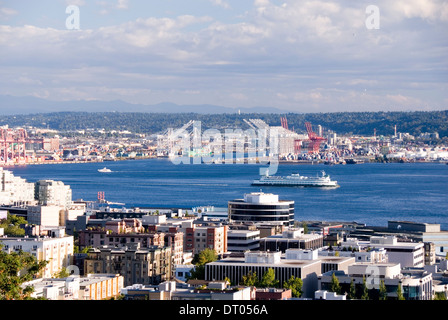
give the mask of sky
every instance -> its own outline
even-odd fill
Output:
[[[315,0],[310,1],[292,0],[44,0],[0,0],[0,95],[31,96],[56,101],[87,100],[121,100],[131,103],[150,105],[165,102],[180,104],[210,104],[235,108],[248,107],[273,107],[292,112],[393,111],[424,111],[448,109],[448,0]]]

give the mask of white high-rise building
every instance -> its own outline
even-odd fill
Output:
[[[46,205],[62,206],[65,208],[69,208],[72,204],[72,191],[69,185],[64,185],[62,181],[45,180],[41,180],[36,182],[35,195],[39,205],[48,206]]]
[[[31,204],[35,204],[34,193],[34,183],[29,183],[24,179],[20,177],[14,176],[12,172],[4,169],[0,166],[0,205],[10,205]]]

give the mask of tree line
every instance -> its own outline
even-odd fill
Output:
[[[0,119],[0,125],[7,125],[11,127],[22,126],[31,126],[41,128],[47,128],[62,131],[71,131],[87,129],[103,129],[107,131],[116,130],[128,130],[135,133],[152,134],[162,132],[169,128],[179,128],[191,120],[201,121],[202,129],[213,128],[217,129],[234,128],[244,129],[248,127],[243,119],[261,119],[271,126],[281,126],[281,117],[286,117],[289,129],[293,129],[297,132],[306,133],[305,122],[311,122],[316,132],[316,126],[320,125],[325,129],[341,134],[373,135],[375,129],[377,135],[393,135],[396,125],[398,132],[406,132],[412,135],[417,136],[424,132],[439,133],[439,137],[448,137],[448,110],[439,111],[389,112],[345,112],[323,113],[297,113],[277,114],[259,113],[209,114],[187,113],[152,113],[130,112],[60,112],[5,116]]]

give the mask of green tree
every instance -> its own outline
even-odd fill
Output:
[[[37,261],[35,257],[28,253],[21,251],[9,253],[2,250],[2,245],[0,245],[0,300],[17,300],[30,299],[30,295],[34,289],[33,287],[29,286],[22,288],[22,284],[31,280],[40,273],[40,272],[46,265],[48,261]]]
[[[79,248],[80,247],[75,245],[74,248],[74,253],[88,253],[88,251],[93,247],[91,246],[84,247],[81,251]]]
[[[347,297],[350,300],[356,299],[356,288],[354,282],[354,281],[355,280],[351,279],[349,291]]]
[[[247,286],[257,286],[258,284],[258,279],[257,274],[256,272],[248,271],[250,272],[246,275],[243,275],[242,280],[242,285]]]
[[[387,298],[387,290],[385,285],[384,280],[382,280],[380,281],[379,292],[379,300],[386,300]]]
[[[369,293],[368,288],[366,282],[365,276],[363,276],[362,292],[361,299],[364,300],[369,300]]]
[[[307,234],[308,234],[309,231],[308,226],[306,222],[303,222],[302,225],[303,230],[304,228],[304,233]]]
[[[397,300],[405,300],[405,299],[402,292],[402,288],[401,284],[398,284],[397,290],[396,294],[397,292]]]
[[[335,274],[336,273],[333,273],[330,285],[330,291],[335,293],[340,294],[341,290],[341,287],[338,279]]]
[[[60,272],[55,273],[54,278],[66,278],[70,276],[70,274],[65,267],[63,267]]]
[[[20,227],[20,225],[27,224],[27,222],[23,217],[11,214],[8,213],[6,219],[2,219],[0,222],[0,228],[4,228],[4,234],[10,236],[24,236],[25,232],[23,228]]]
[[[300,297],[303,293],[302,289],[303,285],[303,282],[301,278],[297,277],[295,277],[292,275],[289,280],[284,283],[283,286],[283,287],[287,289],[291,289],[292,295],[294,297]]]
[[[206,264],[217,260],[218,258],[217,254],[216,253],[213,249],[206,248],[198,254],[195,255],[192,262],[195,264],[195,268],[190,270],[190,275],[187,279],[199,279],[204,280],[205,278],[205,266]]]
[[[219,258],[218,257],[214,249],[207,248],[203,250],[198,254],[194,256],[193,263],[196,265],[204,265],[207,263],[215,261]]]
[[[279,283],[279,281],[275,279],[275,273],[274,269],[270,268],[263,274],[260,284],[261,287],[278,287]]]
[[[434,299],[432,300],[447,300],[447,298],[444,292],[435,292]]]

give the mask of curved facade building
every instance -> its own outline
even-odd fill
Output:
[[[293,226],[294,222],[294,201],[284,200],[279,200],[278,195],[261,193],[255,193],[245,194],[243,199],[237,199],[228,202],[229,220],[236,222],[245,222],[281,224],[285,226]]]

